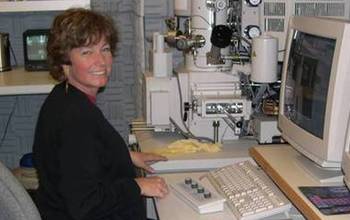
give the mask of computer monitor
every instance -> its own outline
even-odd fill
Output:
[[[283,64],[278,125],[281,130],[282,136],[292,146],[313,162],[323,168],[332,168],[336,170],[340,170],[345,141],[347,125],[350,109],[350,99],[348,95],[350,86],[350,23],[343,20],[339,20],[327,18],[305,17],[291,17],[286,42],[286,54]]]

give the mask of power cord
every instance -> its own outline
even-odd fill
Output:
[[[7,120],[6,123],[3,134],[0,141],[0,148],[1,148],[6,137],[8,131],[9,125],[14,113],[17,106],[18,100],[18,96],[17,98],[16,96],[15,101],[12,108]]]
[[[154,197],[150,198],[152,199],[153,204],[156,216],[157,220],[160,220],[159,214],[157,209],[156,202]]]
[[[13,48],[10,42],[9,41],[9,46],[13,57],[15,62],[15,66],[17,66],[18,65],[15,53],[14,52]]]

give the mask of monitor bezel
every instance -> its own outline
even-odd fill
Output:
[[[39,36],[44,35],[48,37],[50,32],[50,30],[48,29],[30,29],[23,32],[23,41],[24,61],[24,65],[26,70],[29,71],[45,71],[49,70],[47,59],[45,60],[35,60],[29,59],[28,55],[27,44],[27,38],[33,36]]]
[[[312,17],[294,16],[290,19],[286,42],[286,46],[287,44],[282,73],[282,79],[280,97],[280,104],[278,125],[281,130],[283,138],[304,155],[322,167],[333,167],[340,168],[345,140],[345,132],[347,124],[347,118],[349,114],[350,104],[345,100],[346,94],[346,87],[350,82],[350,69],[346,48],[350,48],[350,24],[343,20],[326,18]],[[287,118],[284,114],[284,102],[286,75],[289,59],[290,50],[293,36],[296,30],[302,32],[322,37],[330,38],[336,40],[336,44],[333,57],[329,88],[327,96],[327,100],[324,124],[323,139],[320,138],[308,132],[297,125]],[[345,72],[349,74],[341,74]]]

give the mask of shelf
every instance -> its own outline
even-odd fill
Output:
[[[0,1],[0,12],[28,12],[33,11],[31,12],[38,11],[59,11],[67,9],[73,7],[79,7],[90,8],[90,0],[39,0],[33,1],[27,0],[29,1]]]
[[[48,94],[52,89],[58,82],[50,76],[49,72],[45,71],[35,72],[29,72],[25,71],[23,67],[19,68],[16,68],[10,71],[0,72],[0,95],[12,95],[35,94]]]

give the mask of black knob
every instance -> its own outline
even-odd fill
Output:
[[[211,198],[211,193],[209,192],[205,192],[204,194],[204,198],[208,198],[207,199]]]
[[[192,182],[191,184],[191,188],[196,189],[194,188],[198,188],[198,183],[196,182]]]
[[[204,193],[204,188],[203,187],[199,187],[197,190],[197,193]]]
[[[188,178],[185,178],[185,184],[189,185],[190,184],[192,183],[192,179],[190,177],[186,177]]]
[[[232,31],[228,26],[224,25],[218,25],[213,28],[210,40],[213,45],[219,48],[224,48],[230,45],[232,36]]]

